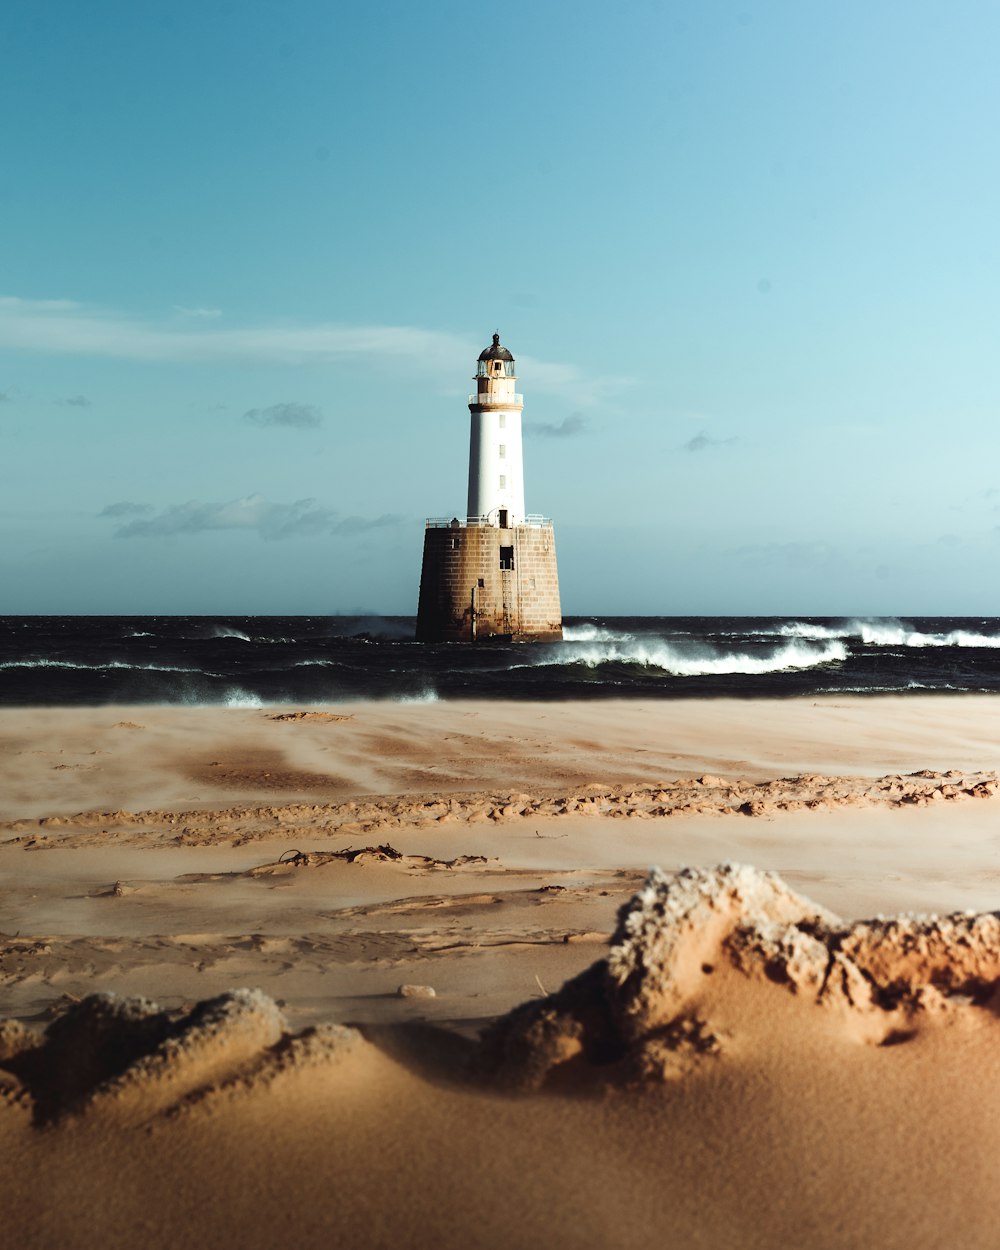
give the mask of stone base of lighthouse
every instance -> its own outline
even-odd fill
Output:
[[[520,525],[505,529],[489,526],[454,524],[429,523],[425,535],[416,635],[417,641],[475,642],[491,638],[518,640],[560,640],[563,633],[553,528],[551,524]]]

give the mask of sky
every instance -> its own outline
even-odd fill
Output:
[[[515,355],[524,402],[526,507],[553,517],[565,614],[1000,615],[1000,352],[1000,146],[1000,8],[991,0],[907,0],[506,3],[280,0],[7,0],[0,20],[0,614],[415,614],[425,517],[465,513],[471,375],[495,328]]]

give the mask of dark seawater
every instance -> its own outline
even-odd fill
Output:
[[[831,618],[664,617],[566,618],[566,640],[558,644],[416,644],[411,617],[170,617],[0,617],[0,706],[134,704],[230,705],[305,704],[364,699],[427,700],[461,697],[553,699],[607,697],[806,696],[821,693],[1000,692],[1000,618],[835,619]]]

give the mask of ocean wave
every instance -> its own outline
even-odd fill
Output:
[[[631,635],[621,635],[618,640],[573,641],[554,644],[539,657],[538,664],[583,664],[592,668],[605,663],[627,663],[658,669],[672,676],[688,676],[745,674],[750,675],[816,667],[845,660],[849,654],[846,645],[838,640],[831,640],[822,648],[793,640],[765,654],[755,655],[744,652],[725,653],[704,645],[673,645],[657,638],[644,639]]]
[[[239,688],[230,688],[225,693],[221,701],[224,706],[232,708],[244,708],[253,709],[265,707],[264,701],[255,693]]]
[[[126,670],[198,674],[209,676],[220,676],[199,668],[164,665],[120,662],[112,661],[101,663],[90,663],[71,661],[39,659],[0,662],[0,669],[19,669],[52,668],[95,671]]]
[[[248,642],[252,641],[249,635],[242,631],[230,626],[217,625],[213,626],[208,636],[217,639],[234,639]]]
[[[812,641],[822,641],[857,638],[867,645],[914,648],[941,647],[1000,648],[1000,636],[983,634],[975,631],[957,629],[942,633],[926,633],[897,618],[854,618],[838,625],[828,626],[798,621],[784,623],[772,631],[755,631],[762,636],[775,636]]]
[[[1000,648],[1000,637],[963,630],[955,630],[940,634],[929,634],[917,631],[901,622],[860,623],[859,631],[862,641],[869,645],[884,646],[904,646],[908,648],[946,647],[986,648],[995,649]]]
[[[772,631],[753,631],[759,636],[773,636],[811,641],[829,641],[860,635],[848,625],[829,627],[807,622],[794,621],[785,623]]]
[[[609,642],[630,641],[635,635],[615,631],[594,624],[587,623],[573,626],[564,625],[563,630],[563,642]]]
[[[902,684],[834,685],[819,687],[815,690],[815,695],[841,695],[858,694],[869,695],[874,694],[897,695],[910,691],[945,692],[956,691],[987,693],[986,688],[960,687],[948,682],[937,683],[925,682],[911,679]]]
[[[331,636],[337,638],[350,638],[359,641],[413,641],[415,630],[413,624],[395,619],[368,615],[331,618]]]

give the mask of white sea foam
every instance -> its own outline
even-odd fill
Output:
[[[580,625],[570,626],[566,624],[563,628],[563,638],[565,642],[628,641],[632,639],[633,635],[615,631],[590,623],[585,623]]]
[[[251,639],[247,634],[233,627],[221,625],[216,625],[211,629],[210,637],[219,639],[230,638],[249,642]]]
[[[227,690],[223,699],[224,706],[234,708],[247,708],[251,709],[264,707],[264,703],[257,694],[235,687]]]
[[[849,637],[852,631],[848,625],[833,627],[828,627],[812,623],[795,621],[783,624],[773,631],[773,635],[784,637],[814,641],[823,641],[834,640]],[[761,634],[765,631],[754,631]]]
[[[541,664],[584,664],[592,668],[604,663],[631,663],[661,670],[669,675],[690,676],[733,674],[758,674],[808,668],[842,661],[847,658],[848,649],[842,641],[832,640],[822,647],[802,641],[792,640],[763,654],[752,654],[736,651],[728,652],[701,644],[669,643],[655,636],[618,635],[615,640],[571,641],[550,646],[538,657]]]
[[[424,704],[435,703],[439,701],[439,697],[436,691],[429,689],[417,693],[402,695],[395,699],[395,702],[403,704]]]
[[[881,646],[903,646],[911,648],[950,647],[1000,648],[1000,637],[963,630],[955,630],[942,634],[929,634],[918,631],[901,622],[874,621],[857,623],[860,637],[866,644]]]
[[[833,626],[825,626],[799,621],[784,623],[773,631],[777,636],[814,641],[856,638],[871,646],[889,646],[913,648],[948,647],[1000,648],[1000,636],[982,634],[974,631],[957,629],[944,633],[924,633],[903,621],[893,618],[854,618]]]
[[[128,663],[119,661],[93,664],[69,661],[40,659],[7,661],[0,663],[0,669],[27,668],[59,668],[63,669],[97,671],[124,670],[185,673],[203,673],[201,669],[195,668],[165,665]]]

